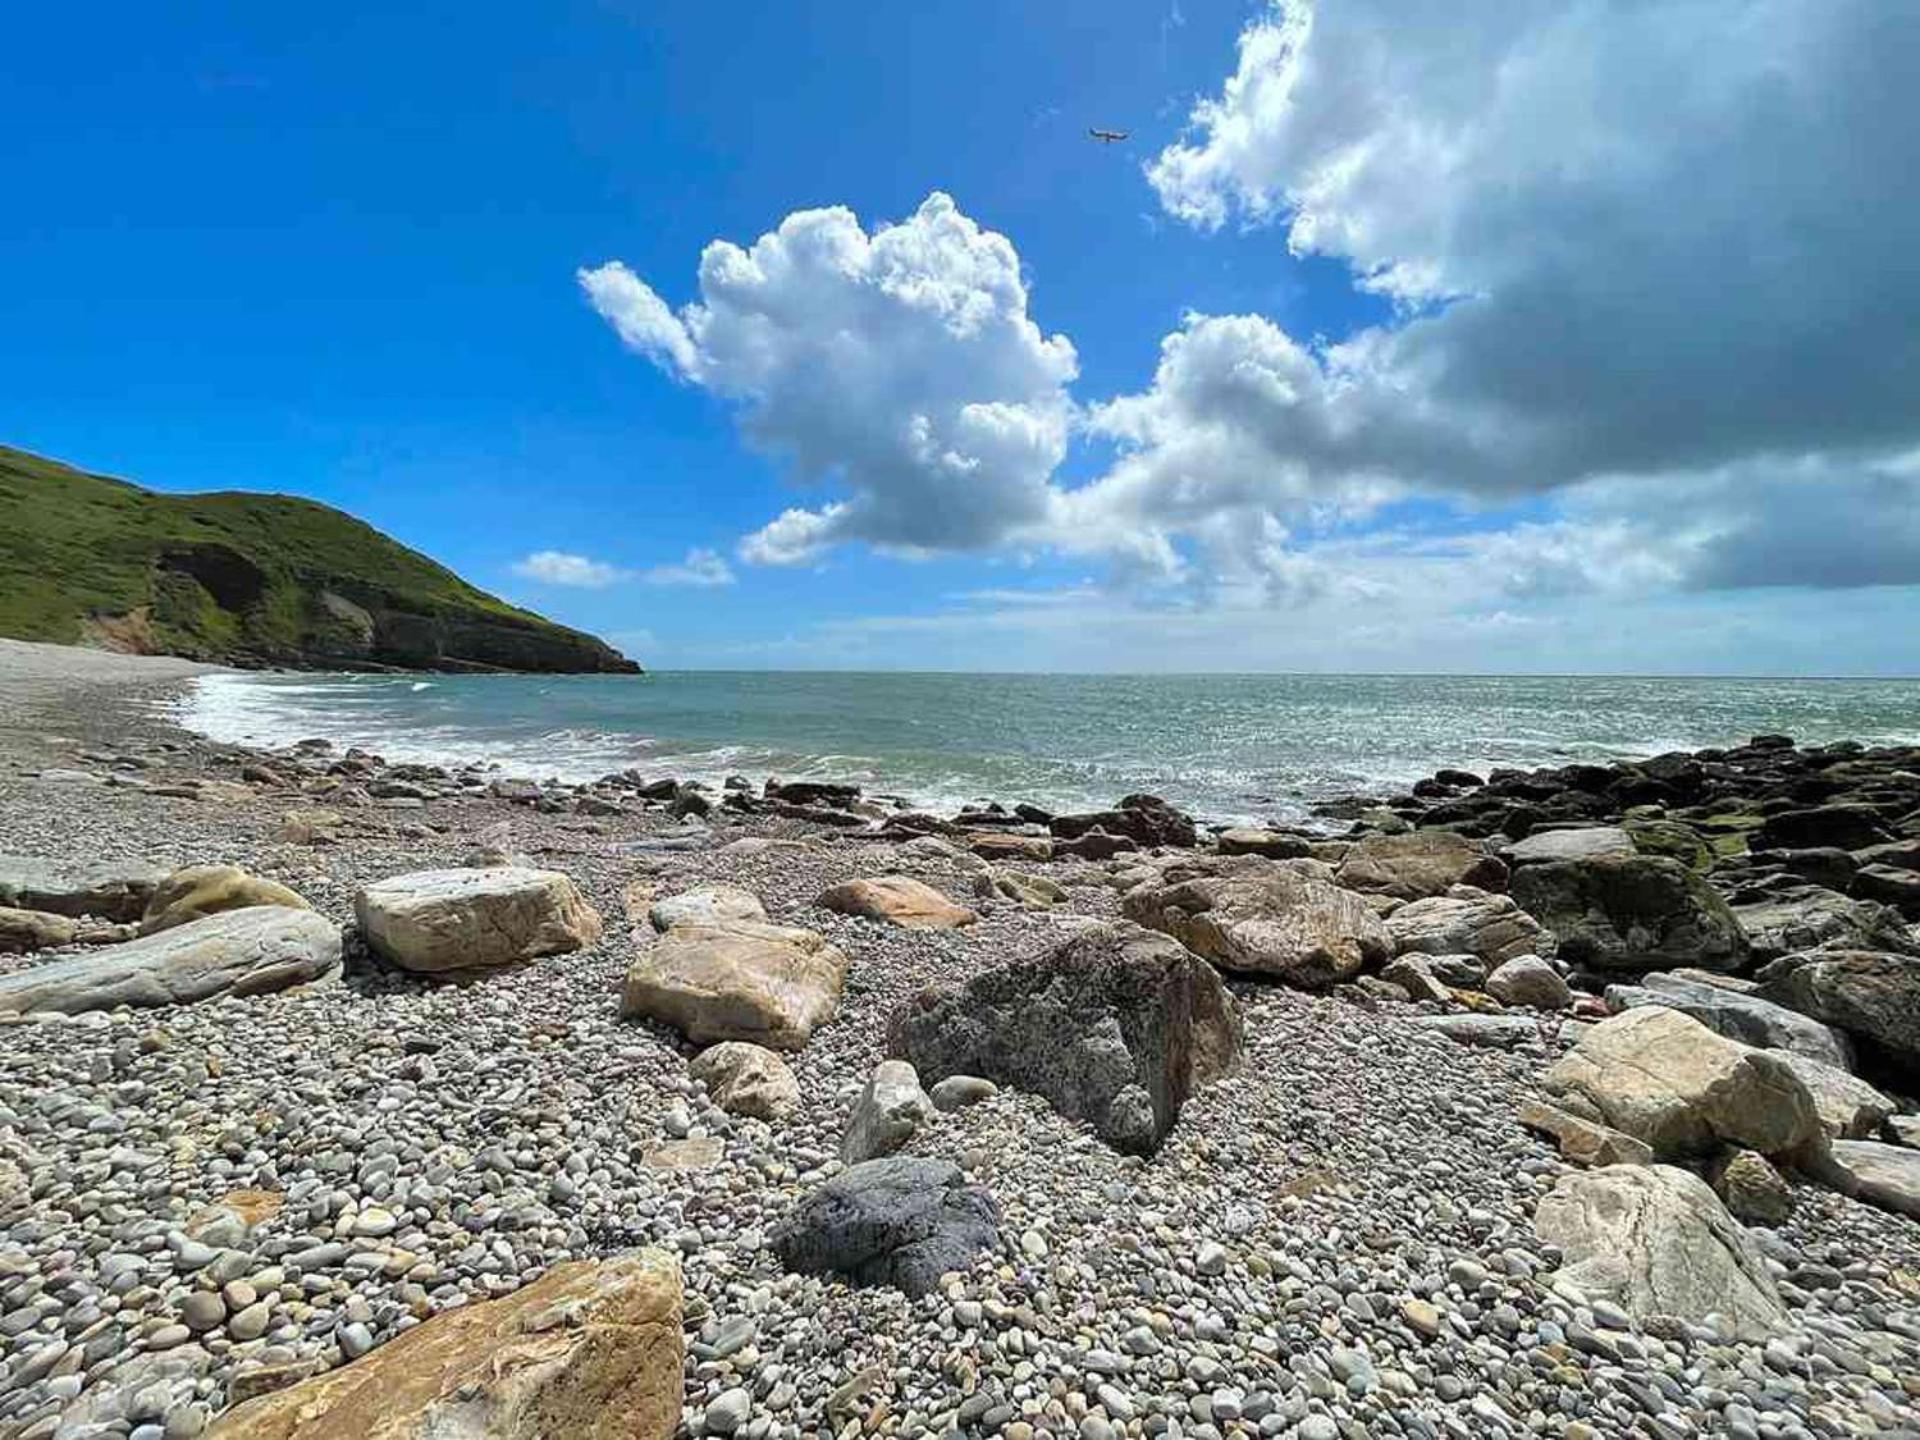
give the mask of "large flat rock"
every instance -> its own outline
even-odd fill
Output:
[[[279,1392],[257,1397],[226,1412],[212,1427],[208,1440],[560,1440],[667,1440],[678,1426],[683,1389],[684,1349],[680,1274],[674,1259],[651,1250],[604,1260],[565,1262],[507,1298],[474,1302],[440,1313],[379,1346],[362,1358]]]
[[[367,886],[356,898],[356,915],[367,941],[378,954],[404,969],[430,973],[497,967],[579,949],[600,940],[602,921],[568,877],[559,872],[511,866],[415,872],[392,877]]]
[[[139,862],[114,860],[70,862],[32,856],[0,855],[0,905],[73,917],[93,916],[118,922],[138,921],[155,889],[168,873],[164,868]]]
[[[227,911],[126,943],[0,975],[0,1010],[81,1012],[123,1005],[146,1007],[190,1003],[223,994],[247,995],[275,990],[335,973],[342,957],[339,927],[312,912],[273,905]]]
[[[697,1045],[737,1039],[783,1051],[803,1048],[815,1027],[831,1016],[837,1007],[847,962],[844,954],[815,931],[751,921],[677,924],[641,951],[629,969],[623,991],[621,1013],[630,1018],[652,1018],[677,1027]]]

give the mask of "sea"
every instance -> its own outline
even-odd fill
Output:
[[[1920,742],[1920,680],[1328,675],[1089,675],[681,671],[632,676],[523,676],[222,673],[201,677],[176,711],[181,724],[219,740],[272,748],[313,736],[373,750],[391,760],[492,763],[505,775],[584,781],[623,769],[719,784],[728,776],[840,779],[937,809],[988,798],[1065,809],[1097,808],[1131,792],[1149,791],[1216,822],[1302,820],[1316,800],[1403,787],[1443,766],[1479,771],[1617,759],[1737,743],[1756,733],[1785,733],[1801,741]]]

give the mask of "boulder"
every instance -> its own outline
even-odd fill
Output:
[[[986,831],[974,831],[966,833],[965,840],[972,853],[989,861],[1016,860],[1036,862],[1046,862],[1054,859],[1055,847],[1051,837]]]
[[[980,1252],[999,1248],[998,1208],[986,1190],[966,1185],[960,1168],[948,1161],[894,1155],[851,1166],[806,1195],[770,1230],[769,1246],[788,1271],[843,1275],[857,1285],[890,1285],[916,1297],[933,1290],[944,1273],[965,1268]]]
[[[237,866],[220,864],[188,867],[173,872],[157,886],[144,911],[140,926],[141,934],[152,934],[223,911],[266,905],[311,910],[309,901],[281,883],[251,875]]]
[[[1686,966],[1711,970],[1738,970],[1747,958],[1747,940],[1731,909],[1701,876],[1674,860],[1656,856],[1607,854],[1579,860],[1550,861],[1525,865],[1515,872],[1511,887],[1514,900],[1557,937],[1559,957],[1571,964],[1595,970],[1637,973]]]
[[[675,1259],[650,1250],[604,1260],[564,1262],[505,1298],[467,1303],[432,1316],[349,1364],[238,1405],[215,1421],[208,1440],[536,1440],[563,1436],[589,1440],[668,1440],[680,1422],[684,1356],[680,1275]]]
[[[982,973],[962,984],[925,989],[894,1016],[887,1051],[912,1063],[923,1080],[936,1081],[955,1074],[980,1077],[1040,1095],[1067,1118],[1084,1122],[1118,1150],[1149,1154],[1159,1146],[1189,1094],[1235,1067],[1243,1051],[1240,1023],[1231,998],[1211,966],[1164,936],[1129,926],[1096,925],[1076,934],[1045,956],[1018,960]]]
[[[1823,1162],[1814,1168],[1818,1179],[1847,1194],[1892,1212],[1920,1219],[1920,1150],[1883,1142],[1860,1140],[1835,1140]]]
[[[1545,1010],[1562,1010],[1572,1002],[1572,992],[1566,981],[1549,963],[1534,955],[1520,955],[1503,963],[1488,976],[1485,985],[1486,991],[1505,1004]]]
[[[1062,886],[1044,877],[1009,871],[982,870],[975,875],[974,886],[976,894],[980,899],[1007,899],[1027,909],[1048,909],[1067,900],[1067,892]]]
[[[1846,1031],[1858,1044],[1873,1048],[1877,1060],[1920,1080],[1920,957],[1876,951],[1833,949],[1803,952],[1776,959],[1758,972],[1759,995]]]
[[[1531,916],[1517,906],[1510,896],[1493,894],[1468,886],[1458,886],[1444,895],[1415,900],[1393,911],[1384,923],[1397,953],[1419,953],[1437,957],[1469,955],[1491,967],[1551,945],[1551,939]]]
[[[1898,1107],[1895,1102],[1872,1085],[1845,1070],[1792,1051],[1777,1050],[1772,1053],[1787,1064],[1811,1093],[1823,1128],[1830,1138],[1868,1138],[1875,1134]]]
[[[899,874],[851,880],[831,887],[820,895],[815,903],[827,910],[916,930],[940,930],[957,928],[976,923],[976,912],[949,899],[945,894],[922,882]]]
[[[1055,840],[1054,851],[1056,857],[1066,856],[1099,862],[1103,862],[1118,854],[1136,852],[1140,847],[1130,836],[1112,834],[1096,827],[1069,840]]]
[[[1513,866],[1561,861],[1590,859],[1599,856],[1636,854],[1638,849],[1626,829],[1608,826],[1593,827],[1537,830],[1501,850],[1502,856]]]
[[[1755,962],[1763,962],[1801,951],[1817,949],[1872,950],[1908,952],[1914,948],[1904,923],[1895,911],[1870,900],[1852,898],[1829,889],[1811,885],[1794,887],[1733,908],[1733,912],[1747,937]]]
[[[1399,987],[1410,1000],[1446,1003],[1452,1000],[1452,992],[1434,973],[1426,957],[1410,953],[1399,957],[1384,966],[1379,977],[1382,982]]]
[[[117,861],[68,862],[35,856],[0,855],[0,905],[75,917],[90,916],[117,922],[138,922],[157,885],[167,876],[163,868],[139,862]]]
[[[153,935],[0,975],[0,1010],[81,1012],[127,1005],[142,1007],[190,1003],[218,995],[251,995],[333,975],[340,965],[342,946],[338,926],[309,911],[266,906],[224,912]]]
[[[1757,850],[1831,847],[1851,851],[1865,848],[1894,839],[1876,810],[1867,805],[1843,803],[1778,813],[1767,817],[1752,837],[1751,848]]]
[[[1813,1098],[1791,1068],[1773,1053],[1721,1037],[1693,1018],[1671,1009],[1649,1007],[1630,1010],[1593,1026],[1543,1077],[1543,1086],[1550,1094],[1578,1096],[1596,1109],[1606,1123],[1649,1144],[1660,1159],[1708,1153],[1724,1145],[1741,1145],[1767,1155],[1792,1154],[1822,1140],[1823,1132]]]
[[[703,1083],[714,1103],[729,1113],[771,1121],[783,1120],[798,1107],[800,1097],[797,1081],[784,1060],[775,1052],[757,1044],[740,1041],[727,1041],[707,1047],[689,1065],[690,1077]]]
[[[1891,907],[1908,921],[1920,920],[1920,871],[1882,864],[1867,864],[1857,870],[1852,883],[1852,892],[1855,896]]]
[[[1448,830],[1428,829],[1402,834],[1375,834],[1360,839],[1347,851],[1335,877],[1339,885],[1350,890],[1378,893],[1411,900],[1446,894],[1455,885],[1468,885],[1488,892],[1506,889],[1509,867],[1474,841]]]
[[[1586,1168],[1618,1164],[1652,1164],[1654,1157],[1651,1148],[1643,1142],[1598,1122],[1535,1099],[1528,1099],[1519,1106],[1518,1117],[1524,1128],[1553,1137],[1563,1158]]]
[[[1742,1334],[1762,1338],[1778,1332],[1787,1315],[1761,1254],[1705,1182],[1691,1172],[1666,1165],[1618,1165],[1564,1175],[1536,1207],[1535,1230],[1543,1242],[1559,1247],[1565,1261],[1554,1282],[1591,1300],[1606,1299],[1640,1322],[1672,1317],[1699,1324],[1710,1315],[1723,1316]]]
[[[624,1017],[656,1019],[677,1027],[696,1045],[738,1039],[780,1050],[802,1049],[814,1029],[836,1011],[847,962],[843,953],[814,931],[750,921],[678,924],[641,951],[626,975],[621,1008]]]
[[[1710,1165],[1707,1178],[1731,1215],[1744,1223],[1776,1227],[1790,1217],[1793,1206],[1792,1190],[1780,1173],[1764,1156],[1750,1150],[1736,1148],[1725,1153]]]
[[[682,922],[716,923],[739,920],[764,922],[768,917],[758,897],[741,887],[722,883],[701,886],[654,902],[648,910],[648,921],[656,931],[663,932]]]
[[[1000,1089],[994,1082],[981,1077],[962,1075],[951,1075],[936,1083],[928,1093],[936,1109],[944,1113],[971,1107],[996,1095]]]
[[[1382,964],[1394,951],[1387,929],[1362,898],[1292,867],[1317,863],[1249,861],[1230,873],[1138,886],[1122,897],[1123,914],[1137,923],[1175,937],[1195,953],[1228,971],[1279,979],[1300,989],[1320,989],[1357,974],[1364,966]]]
[[[901,1060],[883,1060],[875,1067],[854,1106],[840,1148],[841,1162],[849,1165],[890,1154],[899,1149],[936,1112],[933,1103],[921,1087],[915,1067]]]
[[[81,919],[39,911],[0,906],[0,955],[29,953],[74,944],[102,944],[132,938],[132,927]]]
[[[1124,837],[1143,847],[1168,846],[1191,849],[1198,841],[1194,821],[1161,798],[1149,795],[1132,795],[1122,799],[1118,807],[1112,810],[1053,816],[1047,824],[1054,837],[1073,841],[1097,829],[1115,837]]]
[[[1853,1066],[1853,1048],[1843,1033],[1784,1005],[1683,972],[1649,974],[1637,985],[1611,985],[1604,992],[1608,1005],[1616,1011],[1656,1004],[1687,1014],[1721,1035],[1759,1048],[1792,1051],[1846,1071]]]
[[[369,946],[384,958],[406,970],[433,973],[502,966],[595,944],[602,935],[601,919],[565,874],[513,866],[412,872],[367,885],[356,898],[356,917]]]
[[[1305,837],[1256,827],[1232,827],[1219,832],[1216,838],[1216,849],[1223,855],[1250,855],[1279,860],[1303,858],[1311,854],[1311,844]]]

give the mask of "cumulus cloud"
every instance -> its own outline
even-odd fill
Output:
[[[907,551],[984,549],[1045,521],[1053,495],[1048,481],[1066,452],[1073,411],[1067,388],[1078,369],[1074,348],[1063,336],[1046,336],[1029,316],[1027,291],[1013,244],[964,215],[948,196],[935,192],[909,219],[868,230],[843,206],[796,212],[747,248],[717,240],[703,253],[698,276],[699,299],[675,311],[618,261],[579,273],[588,299],[626,341],[669,372],[738,404],[744,430],[755,444],[786,459],[802,482],[831,482],[846,496],[816,509],[793,509],[742,543],[741,557],[755,563],[797,563],[850,539]]]
[[[688,550],[682,562],[653,567],[643,572],[640,578],[652,585],[710,588],[731,585],[735,580],[734,573],[725,558],[711,548],[697,547]]]
[[[545,550],[531,553],[511,566],[512,572],[523,578],[546,584],[580,588],[604,588],[628,578],[628,572],[616,566],[571,553],[553,550]]]

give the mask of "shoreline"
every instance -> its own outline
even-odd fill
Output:
[[[1121,919],[1123,893],[1146,878],[1320,864],[1332,875],[1346,840],[1248,839],[1301,861],[1147,845],[1096,859],[1016,815],[970,824],[753,794],[754,811],[728,809],[727,793],[465,783],[458,772],[231,746],[177,728],[154,708],[197,671],[111,661],[84,675],[9,672],[0,648],[0,853],[174,866],[223,861],[293,889],[348,936],[341,977],[266,994],[0,1022],[0,1183],[0,1282],[24,1325],[0,1360],[0,1432],[40,1439],[151,1425],[194,1435],[239,1391],[382,1361],[385,1343],[448,1309],[513,1294],[555,1265],[652,1246],[677,1256],[686,1301],[678,1435],[797,1440],[869,1417],[868,1434],[1115,1440],[1376,1433],[1484,1434],[1533,1427],[1570,1440],[1631,1432],[1657,1409],[1674,1434],[1749,1423],[1754,1434],[1920,1424],[1920,1246],[1915,1223],[1786,1169],[1792,1214],[1752,1233],[1791,1318],[1763,1343],[1566,1299],[1550,1282],[1565,1257],[1533,1228],[1540,1198],[1584,1170],[1515,1118],[1586,1021],[1492,1002],[1421,999],[1373,974],[1314,992],[1227,972],[1247,1049],[1239,1070],[1192,1093],[1156,1154],[1126,1155],[1018,1087],[920,1121],[900,1153],[951,1164],[994,1197],[1002,1240],[925,1298],[784,1270],[766,1234],[838,1169],[850,1112],[886,1051],[890,1022],[924,990],[1054,956],[1069,939]],[[776,924],[813,931],[849,957],[838,1011],[784,1059],[797,1083],[793,1110],[774,1121],[726,1111],[688,1069],[699,1048],[667,1024],[621,1017],[619,1001],[657,900],[716,883],[749,891]],[[373,963],[355,929],[356,896],[379,879],[509,857],[566,873],[606,923],[599,940],[496,973],[444,981]],[[879,874],[908,874],[978,915],[959,930],[909,930],[822,908],[829,888]],[[1405,815],[1491,832],[1518,805],[1598,809],[1577,786],[1532,799],[1476,779],[1432,786]],[[228,1222],[239,1195],[271,1197],[270,1213]],[[1058,899],[1016,900],[999,880],[1057,887]],[[139,1257],[141,1284],[115,1290],[116,1254]],[[1452,1039],[1438,1021],[1503,1037],[1490,1045]],[[0,980],[51,957],[0,955]],[[189,1231],[214,1236],[204,1268]]]

